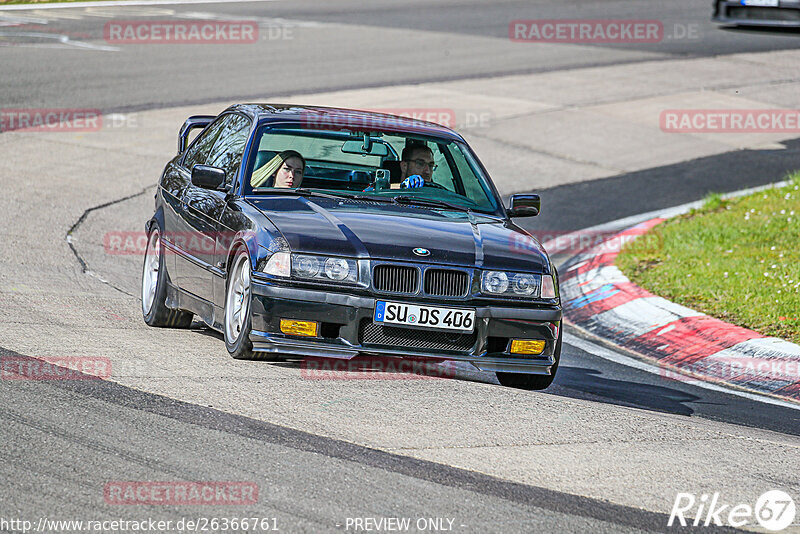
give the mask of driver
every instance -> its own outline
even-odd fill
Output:
[[[304,175],[305,165],[305,160],[301,154],[293,150],[286,150],[279,153],[263,166],[253,172],[251,180],[252,187],[300,188]]]
[[[437,166],[434,162],[433,154],[430,148],[423,144],[413,144],[405,147],[403,150],[400,163],[401,177],[401,188],[416,188],[431,184],[432,174]]]

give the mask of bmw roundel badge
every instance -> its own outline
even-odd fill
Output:
[[[431,252],[427,249],[423,248],[413,248],[413,253],[419,256],[429,256]]]

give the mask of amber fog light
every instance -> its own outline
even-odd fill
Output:
[[[530,354],[537,355],[542,353],[547,342],[543,340],[524,340],[514,339],[511,344],[510,353],[515,354]]]
[[[315,337],[318,335],[319,323],[315,322],[286,319],[280,319],[280,329],[282,333],[289,335],[304,336]]]

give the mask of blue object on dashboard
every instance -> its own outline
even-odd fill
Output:
[[[424,179],[419,175],[413,175],[406,178],[401,184],[401,188],[418,188],[424,186]]]

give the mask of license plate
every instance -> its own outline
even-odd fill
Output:
[[[772,7],[779,7],[779,0],[741,0],[742,5],[749,6]]]
[[[473,332],[475,324],[475,310],[463,309],[458,309],[378,301],[374,313],[374,322],[379,323],[431,329],[465,332]]]

